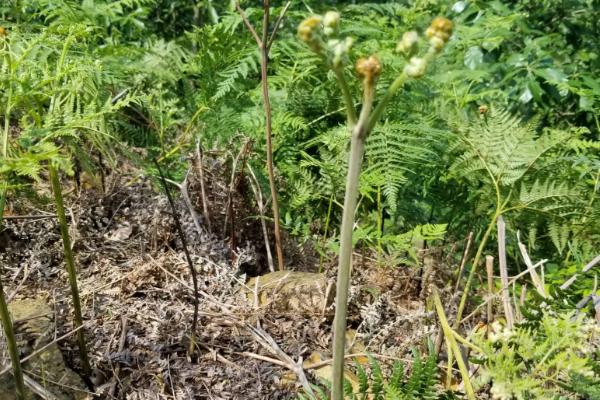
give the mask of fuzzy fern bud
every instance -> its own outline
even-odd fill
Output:
[[[380,62],[378,58],[374,56],[371,56],[367,58],[360,58],[356,63],[356,70],[358,74],[362,76],[365,84],[372,85],[381,73],[382,67]]]
[[[404,54],[408,57],[413,56],[418,50],[418,41],[419,37],[416,31],[410,31],[404,33],[401,40],[398,44],[396,50]]]
[[[346,37],[344,40],[334,39],[328,41],[328,46],[332,53],[332,57],[331,62],[334,67],[338,67],[343,64],[347,57],[354,41],[354,39],[350,37]]]
[[[339,28],[341,16],[339,12],[333,11],[329,11],[324,15],[323,22],[323,31],[326,36],[334,36],[339,32]]]
[[[426,35],[429,40],[433,50],[439,52],[443,46],[449,39],[451,35],[453,30],[453,26],[452,22],[448,19],[444,17],[436,17],[426,31]]]
[[[322,22],[323,18],[319,15],[314,15],[309,17],[302,21],[298,27],[298,35],[300,39],[304,42],[312,49],[317,52],[321,52],[323,47],[323,42],[320,34],[322,27]]]
[[[404,68],[404,72],[408,77],[417,79],[421,77],[425,74],[427,63],[426,59],[418,57],[412,57],[409,62]]]

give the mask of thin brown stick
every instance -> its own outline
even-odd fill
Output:
[[[459,290],[460,283],[468,255],[470,248],[472,240],[473,234],[472,230],[468,236],[467,241],[461,261],[461,262],[455,285],[455,292]]]
[[[239,1],[236,1],[236,8],[242,19],[244,23],[254,38],[259,47],[262,47],[262,42],[256,31],[250,22],[248,18],[243,10],[240,6]]]
[[[201,227],[199,223],[198,216],[192,204],[187,187],[188,179],[191,169],[188,169],[184,178],[183,182],[180,184],[170,179],[166,179],[166,181],[176,186],[180,191],[185,204],[188,210],[193,221],[195,227],[199,235],[201,235],[202,231]]]
[[[167,197],[167,198],[172,210],[173,217],[177,231],[179,234],[183,249],[192,279],[194,292],[193,300],[194,312],[190,336],[189,352],[190,356],[195,357],[196,335],[196,331],[198,323],[199,301],[199,289],[197,273],[195,269],[188,249],[186,237],[183,231],[177,210],[169,189],[164,175],[157,160],[154,158],[154,163],[163,184]]]
[[[119,353],[123,353],[126,343],[128,327],[128,323],[127,316],[123,314],[121,324],[121,333],[118,350]],[[122,365],[118,364],[115,369],[113,379],[108,392],[108,397],[111,398],[115,396],[116,391],[117,383],[119,383],[119,375],[121,370],[121,366]]]
[[[489,299],[493,296],[494,291],[493,274],[494,258],[488,255],[486,258],[486,267],[487,277],[488,289]],[[491,301],[489,301],[487,307],[487,323],[490,324],[493,320],[493,305]]]
[[[268,351],[272,354],[278,357],[278,359],[284,364],[277,364],[283,366],[295,373],[304,389],[307,394],[314,395],[312,388],[305,375],[302,361],[302,357],[299,357],[298,362],[295,361],[281,349],[277,343],[266,331],[259,327],[254,327],[246,323],[245,327],[250,332],[257,342],[263,346]]]
[[[267,67],[268,61],[269,51],[275,36],[276,30],[274,30],[270,40],[268,30],[270,13],[269,0],[263,0],[263,17],[262,38],[258,36],[256,31],[241,8],[238,1],[236,7],[249,31],[255,39],[260,50],[261,56],[261,81],[264,111],[265,115],[265,130],[267,161],[267,166],[272,200],[271,204],[273,213],[274,227],[274,233],[276,245],[276,251],[279,270],[284,270],[284,262],[281,237],[280,224],[280,219],[277,190],[275,180],[274,166],[272,146],[272,114],[269,93]],[[284,18],[282,14],[279,18]],[[283,11],[287,10],[286,6]],[[279,27],[280,20],[277,24]]]
[[[263,235],[269,268],[270,272],[274,272],[274,264],[270,246],[267,227],[265,219],[264,210],[264,204],[262,192],[258,181],[250,165],[248,165],[248,169],[250,173],[249,181],[256,200],[260,216],[260,220],[263,233]]]
[[[506,257],[505,236],[505,223],[501,215],[497,219],[498,240],[499,262],[499,266],[502,286],[502,290],[501,290],[503,306],[508,328],[512,329],[514,322],[514,316],[510,299]]]
[[[23,377],[26,386],[35,394],[45,400],[60,400],[55,395],[35,380],[28,375],[24,375]]]
[[[288,364],[277,359],[276,359],[258,354],[249,352],[243,352],[239,353],[236,353],[247,357],[253,358],[271,363],[285,368],[288,368]]]
[[[196,165],[199,175],[200,184],[201,192],[201,197],[203,209],[203,215],[207,227],[209,232],[212,232],[211,220],[208,205],[205,187],[204,171],[203,160],[203,149],[199,139],[197,139],[196,144],[197,163]]]
[[[199,342],[199,346],[213,354],[214,354],[215,359],[223,363],[224,364],[239,370],[243,369],[242,368],[241,366],[231,361],[220,354],[215,350]]]
[[[288,1],[283,8],[280,13],[278,19],[277,19],[267,43],[267,51],[269,51],[274,41],[277,32],[286,13],[288,9],[291,4],[291,1]]]

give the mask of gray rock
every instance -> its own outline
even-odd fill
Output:
[[[41,353],[24,363],[23,368],[37,384],[60,400],[82,400],[88,398],[86,386],[80,377],[65,365],[62,354],[56,343],[54,343]],[[55,329],[53,312],[48,305],[46,299],[31,299],[15,300],[8,305],[13,319],[15,332],[20,353],[22,358],[53,342]],[[0,376],[0,400],[15,400],[13,376],[9,373]],[[3,369],[10,364],[4,337],[0,335],[0,365],[4,364],[1,369]],[[36,398],[29,388],[28,389],[29,398]]]

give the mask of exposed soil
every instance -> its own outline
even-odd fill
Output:
[[[199,358],[192,360],[187,351],[193,312],[193,302],[191,277],[166,197],[156,192],[142,172],[123,164],[116,173],[107,176],[105,193],[94,186],[74,189],[66,198],[84,311],[85,328],[94,374],[95,394],[108,399],[112,385],[115,399],[287,399],[295,396],[300,387],[298,382],[289,379],[289,371],[281,365],[282,356],[271,351],[257,333],[266,333],[294,362],[319,353],[323,359],[330,359],[332,306],[312,312],[277,308],[277,301],[265,304],[249,300],[242,289],[248,272],[252,275],[268,272],[261,226],[248,188],[236,187],[234,195],[237,249],[232,253],[225,220],[229,177],[219,160],[210,160],[205,172],[213,232],[208,232],[206,221],[200,220],[201,233],[197,229],[175,186],[173,191],[194,264],[200,278],[200,319],[196,339]],[[449,279],[440,272],[429,275],[423,285],[417,285],[417,271],[408,267],[379,268],[366,256],[356,255],[352,282],[349,326],[358,331],[357,338],[369,352],[403,359],[412,347],[436,336],[433,313],[426,310],[423,300],[432,279],[443,281]],[[13,203],[12,215],[42,215],[42,218],[8,219],[0,235],[0,261],[4,269],[3,278],[9,298],[45,297],[54,310],[59,337],[73,329],[69,292],[63,260],[59,228],[50,205],[36,209],[27,202]],[[288,269],[315,272],[319,261],[309,247],[297,245],[289,238],[285,241]],[[69,366],[80,372],[75,336],[58,343]],[[202,215],[198,177],[191,173],[188,187],[190,196],[198,214]],[[124,319],[126,323],[126,342],[121,352],[119,345]],[[326,279],[333,283],[334,265],[326,265]],[[306,369],[307,379],[317,382],[311,369]],[[259,360],[260,356],[281,362]]]

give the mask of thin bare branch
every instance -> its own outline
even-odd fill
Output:
[[[501,280],[501,282],[503,287],[501,291],[504,310],[508,328],[512,329],[514,322],[514,316],[510,299],[508,277],[507,272],[505,232],[505,223],[501,215],[497,219],[498,243],[499,258],[498,258]]]
[[[126,344],[127,339],[128,323],[127,316],[123,314],[121,324],[121,335],[119,343],[118,352],[121,353],[123,352]],[[115,396],[117,385],[120,381],[119,376],[121,369],[121,365],[119,364],[115,367],[113,379],[111,383],[108,393],[108,397],[112,398]]]
[[[274,263],[271,251],[270,246],[267,227],[266,225],[264,212],[265,208],[262,192],[260,186],[251,166],[248,163],[248,169],[250,173],[250,179],[251,187],[256,199],[259,211],[261,224],[264,238],[268,264],[271,272],[275,271],[274,267]]]
[[[271,34],[266,45],[267,51],[269,51],[274,41],[276,34],[285,15],[288,9],[291,4],[291,1],[288,1],[285,5],[280,14],[274,26]]]
[[[186,173],[185,177],[182,183],[180,184],[170,179],[166,179],[166,181],[178,187],[182,195],[185,204],[192,218],[195,227],[199,235],[203,234],[199,221],[198,216],[191,202],[187,188],[188,178],[191,171],[191,167]]]
[[[461,261],[461,262],[456,282],[455,288],[455,292],[457,292],[459,288],[460,282],[464,269],[465,264],[467,259],[471,244],[473,235],[473,232],[471,231],[468,236],[467,241]]]
[[[204,171],[203,158],[204,152],[200,142],[199,137],[196,142],[196,153],[197,157],[196,162],[197,162],[196,167],[198,170],[200,182],[201,195],[202,199],[203,213],[204,219],[209,232],[212,232],[211,220],[209,211],[205,187]]]
[[[591,261],[582,269],[581,273],[586,273],[598,263],[600,262],[600,255],[598,255]],[[576,273],[570,278],[561,285],[560,288],[561,290],[565,290],[568,288],[575,282],[579,275],[580,274]]]
[[[256,41],[259,47],[262,47],[262,42],[256,31],[250,22],[247,16],[243,10],[240,6],[239,1],[237,1],[236,4],[236,8],[242,19],[244,23]]]

